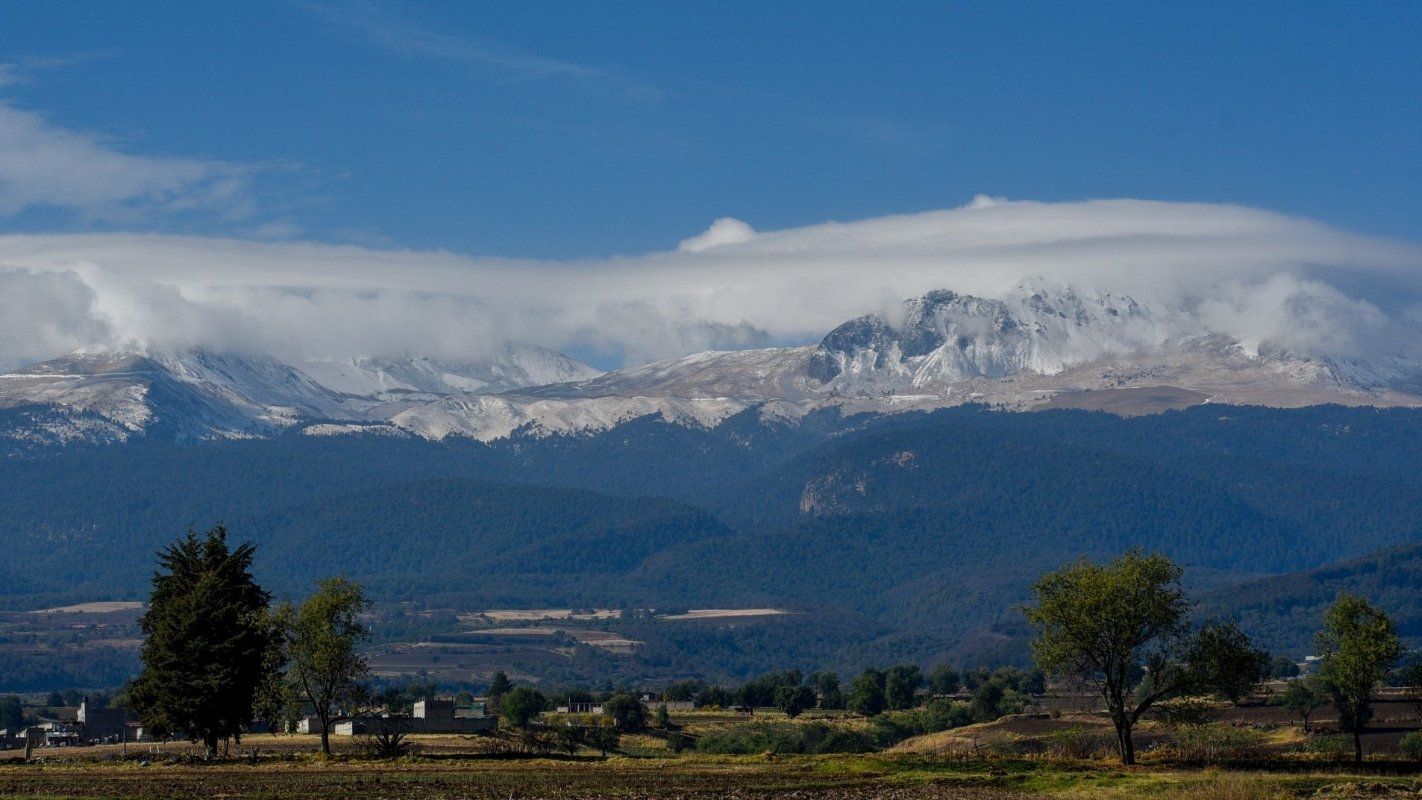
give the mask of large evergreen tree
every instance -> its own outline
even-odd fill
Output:
[[[131,691],[131,702],[148,730],[160,736],[179,734],[203,743],[208,757],[215,756],[219,740],[240,736],[241,728],[252,721],[254,695],[262,677],[264,661],[273,642],[263,619],[270,596],[254,582],[250,569],[255,549],[249,542],[230,549],[225,528],[218,526],[200,535],[194,530],[160,552],[148,609],[139,623],[146,638],[141,653],[143,668]]]

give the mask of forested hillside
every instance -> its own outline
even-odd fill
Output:
[[[1326,609],[1342,593],[1363,595],[1390,614],[1397,625],[1399,635],[1417,645],[1422,639],[1422,544],[1412,544],[1317,569],[1266,578],[1207,595],[1203,601],[1207,613],[1217,613],[1235,618],[1266,647],[1298,657],[1315,652],[1313,636]]]
[[[220,522],[259,545],[257,576],[279,594],[302,591],[317,576],[343,573],[364,583],[378,601],[467,610],[504,606],[697,607],[777,606],[803,612],[800,625],[777,621],[774,647],[847,662],[951,656],[961,664],[1022,656],[1016,605],[1035,576],[1077,556],[1107,557],[1133,545],[1164,552],[1187,567],[1187,580],[1206,588],[1303,570],[1422,540],[1422,411],[1322,407],[1296,410],[1206,406],[1133,420],[1073,410],[1014,415],[967,407],[923,414],[844,418],[824,411],[797,425],[763,425],[751,411],[707,431],[646,419],[597,435],[543,438],[520,436],[490,445],[455,439],[440,443],[384,436],[304,437],[180,446],[157,444],[29,449],[0,460],[0,605],[14,610],[92,599],[142,599],[156,549],[187,528]],[[674,645],[655,629],[639,634],[674,651],[733,647],[726,663],[750,669],[766,641],[763,629],[744,626],[729,633],[687,635]],[[1271,642],[1294,647],[1314,624],[1302,600],[1274,626]]]

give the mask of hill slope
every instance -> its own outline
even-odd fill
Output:
[[[382,437],[283,437],[188,446],[156,443],[44,450],[0,461],[0,607],[27,608],[98,599],[141,599],[155,550],[187,528],[221,522],[259,545],[258,578],[281,594],[305,591],[315,577],[344,572],[369,584],[377,600],[470,610],[492,606],[787,607],[807,613],[778,625],[776,652],[845,667],[897,658],[981,663],[1024,656],[1019,617],[1012,610],[1036,574],[1082,555],[1103,559],[1134,545],[1160,550],[1181,561],[1196,588],[1238,584],[1263,574],[1296,572],[1422,539],[1421,412],[1330,407],[1291,410],[1206,407],[1132,419],[1072,410],[1010,415],[966,407],[925,414],[843,417],[831,411],[808,415],[798,424],[766,425],[754,408],[708,430],[643,419],[595,436],[517,437],[489,444]],[[709,636],[685,640],[686,647],[727,648],[727,640]],[[739,650],[741,667],[754,670],[757,658]]]
[[[1361,594],[1389,613],[1397,624],[1399,634],[1416,646],[1422,641],[1422,549],[1421,541],[1320,568],[1261,579],[1207,595],[1204,604],[1207,610],[1237,619],[1250,634],[1272,649],[1297,657],[1313,653],[1313,635],[1320,627],[1325,612],[1340,593]]]

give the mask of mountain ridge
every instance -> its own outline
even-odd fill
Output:
[[[79,352],[0,375],[0,409],[26,409],[44,419],[39,427],[13,422],[0,437],[32,441],[125,441],[134,436],[159,434],[194,440],[271,436],[292,428],[315,434],[397,433],[433,439],[456,435],[489,442],[522,432],[543,435],[607,430],[647,415],[690,426],[713,426],[747,409],[757,409],[765,420],[793,421],[818,408],[838,408],[847,413],[890,413],[976,403],[1014,412],[1060,406],[1143,414],[1202,403],[1288,407],[1333,404],[1422,406],[1422,367],[1399,355],[1333,357],[1297,352],[1268,342],[1253,347],[1211,331],[1193,318],[1119,295],[1024,283],[1007,298],[983,298],[942,289],[903,302],[899,307],[849,320],[827,333],[817,344],[702,353],[604,373],[555,351],[527,344],[503,343],[482,360],[460,361],[413,355],[280,362],[273,357],[191,350],[175,353]]]

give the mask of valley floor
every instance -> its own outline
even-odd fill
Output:
[[[892,798],[906,800],[1001,800],[1038,797],[1085,798],[1224,798],[1236,800],[1312,797],[1416,797],[1422,784],[1416,774],[1395,774],[1398,765],[1368,764],[1368,774],[1353,774],[1348,767],[1319,765],[1276,772],[1185,769],[1147,766],[1125,769],[1103,762],[1062,762],[1014,760],[948,760],[905,755],[813,757],[651,758],[495,760],[436,756],[398,762],[281,760],[250,764],[229,761],[221,763],[110,761],[74,758],[27,765],[11,761],[0,765],[0,798],[46,798],[228,798],[232,800],[302,798],[473,800],[521,798],[748,798],[793,797],[803,800],[851,798]]]

